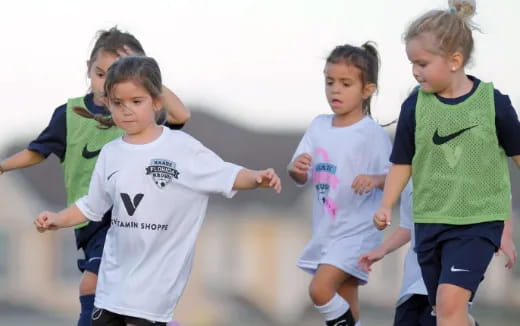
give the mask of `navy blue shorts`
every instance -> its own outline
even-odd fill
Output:
[[[394,321],[394,326],[436,326],[436,318],[432,314],[432,307],[426,295],[415,294],[406,301],[397,307],[396,309]]]
[[[127,324],[131,324],[137,326],[166,326],[165,322],[152,321],[140,318],[122,315],[111,312],[110,311],[98,308],[94,308],[92,315],[91,326],[126,326]]]
[[[454,238],[440,242],[435,247],[428,250],[417,252],[418,260],[431,304],[435,305],[438,285],[443,283],[452,284],[468,290],[471,292],[470,302],[472,300],[480,283],[484,279],[484,274],[497,248],[492,242],[485,238],[477,237],[466,237],[464,238]]]
[[[78,259],[77,264],[81,272],[88,271],[93,273],[97,275],[98,274],[106,236],[108,230],[108,226],[103,228],[98,229],[96,233],[92,235],[82,248],[84,252],[85,258],[83,259]]]

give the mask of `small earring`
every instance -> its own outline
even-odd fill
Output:
[[[455,71],[456,69],[457,68],[453,67],[452,66],[451,71]]]

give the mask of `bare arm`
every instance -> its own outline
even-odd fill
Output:
[[[381,203],[381,206],[375,214],[373,220],[375,226],[380,230],[382,230],[391,224],[392,217],[391,214],[391,210],[410,178],[411,174],[411,165],[399,164],[392,164],[388,175],[386,179],[383,196]]]
[[[360,256],[359,261],[359,266],[367,272],[371,272],[371,265],[376,262],[380,260],[385,256],[401,247],[410,241],[411,235],[411,230],[401,227],[393,233],[377,248],[370,252]]]
[[[410,241],[411,237],[411,230],[401,227],[399,227],[396,231],[391,234],[381,245],[380,247],[384,253],[386,255],[391,253],[398,249]]]
[[[401,193],[405,187],[409,180],[411,176],[411,165],[397,164],[392,164],[388,175],[385,182],[383,198],[382,199],[381,206],[390,208],[394,206]]]
[[[162,102],[167,113],[167,119],[169,123],[176,124],[182,124],[186,123],[189,119],[191,115],[190,113],[178,97],[169,89],[163,85],[161,97]]]
[[[233,187],[234,190],[243,190],[254,189],[259,187],[264,188],[273,188],[279,193],[281,190],[281,183],[279,178],[273,169],[269,169],[258,171],[246,169],[241,169],[237,175]]]
[[[41,162],[46,159],[42,155],[36,152],[31,150],[25,149],[4,160],[0,164],[0,174],[12,170],[28,167],[37,164]]]
[[[81,212],[76,205],[72,205],[67,208],[57,213],[46,211],[42,212],[34,222],[35,225],[38,231],[43,232],[47,230],[55,230],[61,228],[71,227],[88,221],[88,219]]]

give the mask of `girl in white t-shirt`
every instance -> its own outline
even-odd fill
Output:
[[[365,43],[361,48],[349,45],[337,46],[327,58],[324,72],[326,97],[334,114],[320,115],[314,119],[304,135],[288,167],[289,174],[297,184],[304,185],[310,178],[314,187],[313,206],[312,238],[299,259],[298,266],[314,275],[309,290],[312,301],[329,325],[357,325],[359,318],[358,286],[367,282],[368,274],[358,267],[358,256],[375,248],[381,243],[381,235],[374,227],[371,220],[380,200],[389,163],[391,144],[386,132],[370,117],[370,100],[377,87],[379,61],[377,51],[371,43]]]
[[[113,206],[111,227],[108,232],[99,274],[92,325],[128,326],[163,325],[172,319],[174,309],[187,283],[193,260],[195,242],[206,211],[209,193],[220,193],[231,198],[238,189],[251,189],[259,187],[271,187],[280,193],[281,187],[280,179],[272,169],[253,171],[225,162],[195,139],[182,131],[170,130],[157,124],[157,119],[160,114],[161,75],[156,60],[146,57],[127,57],[118,59],[108,70],[105,85],[105,92],[114,123],[125,131],[124,135],[104,146],[99,156],[91,181],[88,195],[80,199],[73,205],[58,213],[43,212],[34,222],[39,231],[52,230],[75,225],[89,220],[98,221],[109,208]]]

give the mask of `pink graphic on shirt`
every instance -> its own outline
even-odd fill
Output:
[[[329,159],[328,152],[323,148],[317,148],[315,151],[316,156],[321,155],[325,163],[330,161]]]
[[[318,194],[318,199],[328,214],[334,219],[336,219],[337,205],[333,199],[329,195],[331,187],[335,190],[340,182],[336,175],[336,166],[330,163],[328,152],[323,148],[317,148],[315,151],[315,157],[322,156],[323,162],[315,164],[313,172],[313,183]]]

